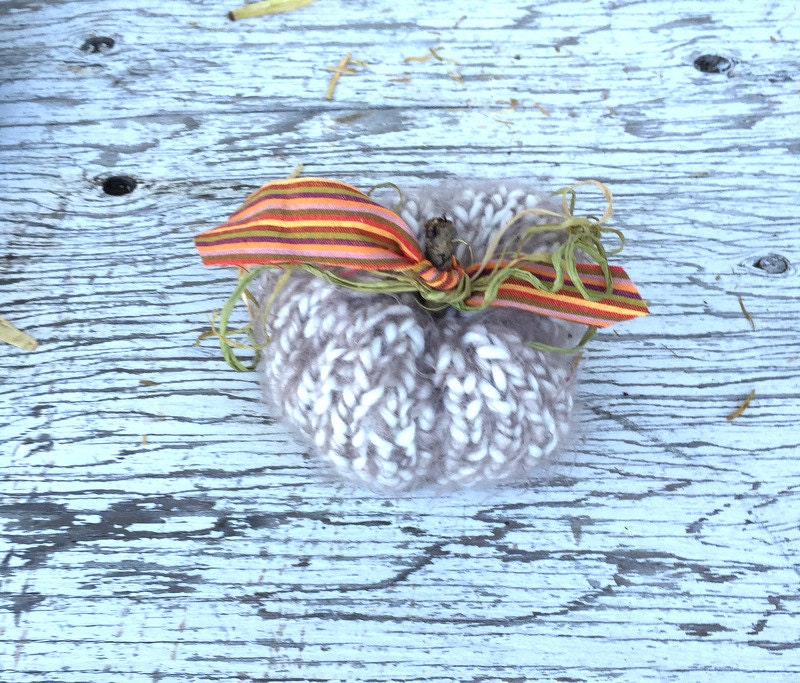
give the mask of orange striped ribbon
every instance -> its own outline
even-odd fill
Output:
[[[556,270],[547,263],[514,262],[492,297],[478,285],[509,265],[506,260],[463,268],[454,257],[452,269],[440,271],[427,259],[408,225],[394,212],[380,205],[355,188],[342,182],[320,178],[292,178],[268,183],[250,196],[242,207],[224,224],[198,235],[194,240],[204,265],[236,266],[244,269],[266,265],[284,267],[302,265],[331,269],[343,274],[349,271],[363,271],[387,277],[401,275],[419,283],[417,288],[424,297],[426,291],[449,292],[461,286],[466,295],[457,307],[463,310],[479,309],[488,305],[509,307],[602,328],[648,313],[646,305],[623,269],[617,266],[608,266],[611,287],[600,265],[593,263],[577,263],[576,268],[584,289],[597,295],[587,300],[567,275],[562,286],[555,292],[546,290],[556,279]],[[536,287],[531,280],[538,280],[545,288]],[[465,277],[471,286],[463,288]]]

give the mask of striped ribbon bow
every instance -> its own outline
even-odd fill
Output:
[[[561,190],[563,214],[537,210],[525,212],[559,216],[560,222],[523,229],[521,237],[546,230],[565,230],[568,238],[555,252],[527,254],[519,250],[497,254],[499,238],[494,240],[483,260],[465,267],[453,256],[451,268],[439,271],[426,257],[409,226],[399,216],[348,184],[324,178],[294,178],[267,183],[247,199],[244,205],[224,224],[196,236],[196,246],[205,266],[237,266],[252,273],[253,267],[272,266],[303,269],[339,285],[362,291],[417,292],[433,307],[452,306],[463,311],[479,310],[491,306],[509,307],[585,324],[591,328],[604,327],[648,313],[647,306],[622,267],[608,265],[605,250],[600,241],[601,232],[612,232],[622,239],[620,232],[600,226],[611,214],[609,191],[595,181],[588,181],[602,188],[610,206],[601,220],[573,217],[574,189]],[[588,255],[590,262],[575,262],[575,251]]]

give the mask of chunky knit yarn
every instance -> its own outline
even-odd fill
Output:
[[[292,275],[271,306],[265,326],[273,342],[266,347],[259,368],[267,400],[303,435],[311,447],[343,476],[381,490],[400,491],[428,484],[450,488],[526,477],[536,467],[551,460],[570,430],[574,391],[574,365],[572,356],[532,349],[526,340],[561,346],[574,343],[580,335],[578,326],[510,309],[492,309],[464,314],[452,309],[434,312],[425,309],[414,295],[394,295],[353,292],[298,271]],[[456,254],[463,263],[481,259],[492,236],[520,210],[550,205],[543,195],[509,184],[468,184],[434,186],[404,195],[399,208],[395,193],[374,198],[399,213],[423,243],[425,221],[442,215],[454,221],[460,241]],[[265,304],[278,275],[272,270],[260,278],[255,295]],[[552,250],[558,235],[544,232],[526,246],[527,251]],[[519,228],[541,220],[526,216]]]

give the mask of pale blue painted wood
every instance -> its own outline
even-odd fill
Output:
[[[474,681],[478,680],[793,681],[800,673],[800,465],[797,422],[800,365],[796,183],[798,164],[798,19],[796,3],[592,2],[386,4],[322,0],[293,14],[230,24],[220,3],[2,2],[0,313],[41,341],[33,355],[4,347],[0,365],[0,593],[0,680],[24,683],[95,681]],[[191,235],[222,220],[261,182],[287,174],[300,161],[311,172],[367,186],[385,180],[412,186],[442,177],[527,178],[533,187],[555,188],[587,176],[605,181],[616,194],[615,224],[627,234],[625,265],[652,304],[652,316],[596,337],[584,359],[576,440],[547,480],[490,490],[391,498],[332,482],[262,405],[255,377],[230,372],[210,342],[193,346],[211,311],[229,294],[233,273],[202,268],[192,249]],[[340,80],[332,103],[324,100],[331,67],[347,52],[369,64]],[[692,62],[704,53],[738,60],[731,74],[700,73]],[[118,173],[138,180],[132,195],[103,195],[99,183]],[[771,252],[788,259],[788,272],[772,276],[752,264]],[[92,35],[113,37],[115,47],[90,54],[79,49]],[[724,418],[755,388],[755,400],[734,422]],[[444,61],[405,62],[438,46]],[[739,296],[754,319],[755,331],[740,310]]]

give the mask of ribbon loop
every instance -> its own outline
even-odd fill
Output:
[[[194,238],[204,265],[229,265],[248,270],[255,266],[298,267],[338,285],[361,291],[386,292],[416,292],[434,307],[451,306],[462,311],[480,310],[490,306],[509,307],[601,328],[648,313],[647,306],[622,267],[608,265],[607,254],[621,250],[624,240],[621,232],[602,226],[611,214],[611,194],[605,186],[595,181],[584,181],[599,187],[609,203],[601,219],[574,217],[575,186],[561,190],[562,214],[542,209],[529,209],[512,218],[492,241],[482,262],[463,267],[454,257],[451,269],[440,270],[427,260],[410,227],[399,216],[348,184],[323,178],[294,178],[268,183],[253,194],[227,222]],[[560,222],[531,226],[520,231],[518,249],[511,254],[498,250],[504,232],[523,215],[530,213],[561,218]],[[525,241],[534,234],[547,230],[564,230],[568,238],[552,254],[523,252]],[[601,240],[603,232],[611,232],[620,239],[620,248],[607,253]],[[589,262],[577,262],[576,253],[585,254]]]

